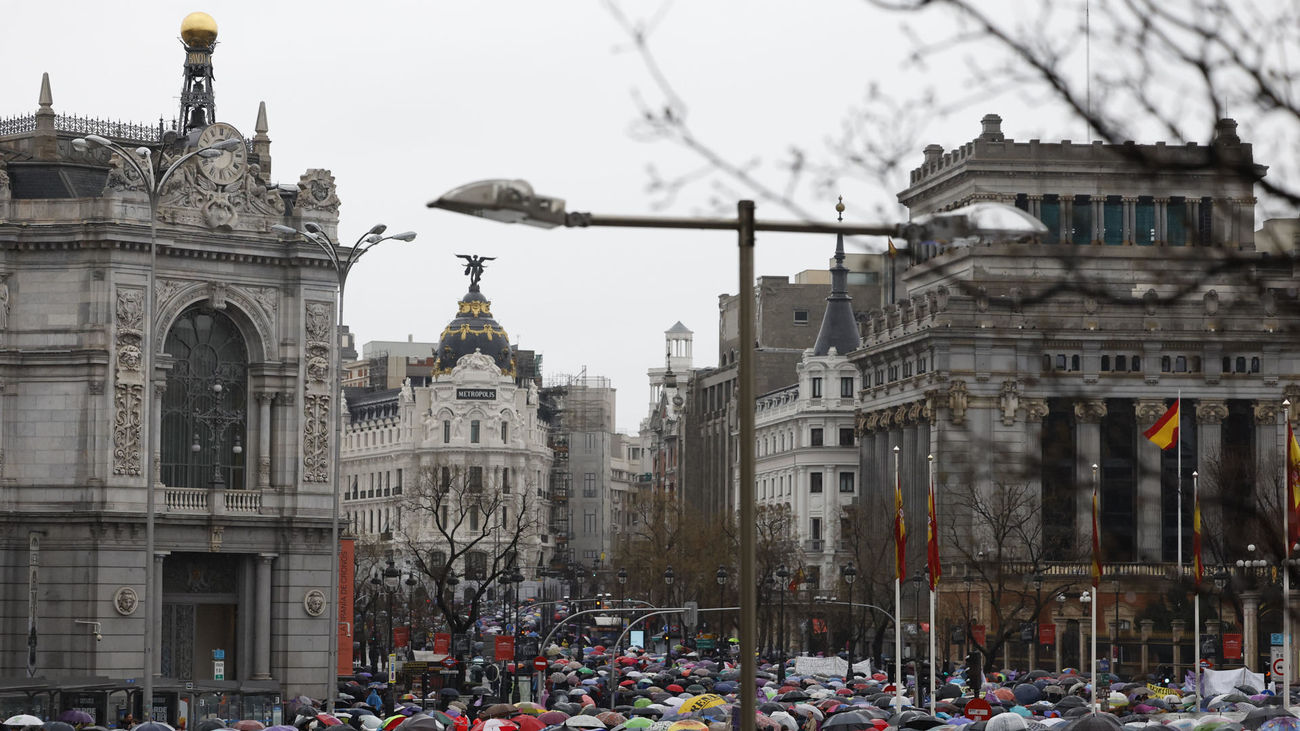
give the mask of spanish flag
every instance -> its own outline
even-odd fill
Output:
[[[1172,446],[1178,442],[1180,422],[1180,399],[1176,399],[1173,405],[1147,430],[1143,432],[1143,436],[1163,450]]]
[[[932,478],[929,485],[928,500],[927,549],[927,556],[930,591],[935,591],[941,575],[941,570],[938,541],[938,531],[935,501],[935,488]]]
[[[787,587],[788,591],[793,592],[799,591],[801,585],[805,580],[805,574],[804,570],[801,566],[793,576]]]
[[[1194,585],[1198,591],[1203,579],[1204,569],[1202,557],[1202,518],[1199,497],[1199,481],[1194,486],[1192,527],[1193,532],[1192,541]]]
[[[901,480],[901,474],[896,473],[895,503],[896,513],[894,524],[896,577],[901,582],[905,577],[905,565],[906,531]]]
[[[1287,479],[1288,487],[1287,491],[1289,498],[1287,506],[1288,511],[1287,518],[1288,522],[1289,544],[1294,545],[1300,541],[1300,449],[1288,418],[1287,431]]]
[[[1092,538],[1091,583],[1094,588],[1099,586],[1102,574],[1099,526],[1099,501],[1097,488],[1095,480],[1092,495]]]
[[[898,251],[892,239],[887,237],[888,254],[891,259],[896,258]]]

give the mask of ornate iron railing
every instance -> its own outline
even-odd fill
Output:
[[[161,122],[157,125],[141,123],[105,120],[75,115],[60,114],[55,116],[54,127],[56,131],[78,134],[94,134],[121,141],[155,143],[160,141],[164,128]],[[16,116],[0,119],[0,136],[5,136],[32,132],[36,130],[36,114]]]

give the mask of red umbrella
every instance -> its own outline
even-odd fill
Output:
[[[548,725],[540,720],[539,717],[524,713],[517,716],[511,719],[518,727],[520,731],[540,731]]]
[[[266,727],[260,721],[248,719],[250,720],[240,720],[231,725],[231,728],[236,729],[236,731],[261,731]]]
[[[665,689],[666,690],[673,693],[679,693],[684,692],[683,687],[675,683],[667,686]]]

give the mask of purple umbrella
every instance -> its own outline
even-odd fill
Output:
[[[94,719],[90,714],[82,710],[76,709],[69,709],[64,711],[58,716],[57,720],[73,724],[83,723],[86,724],[93,723]]]

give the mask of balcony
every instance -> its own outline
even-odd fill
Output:
[[[214,515],[233,514],[256,515],[262,513],[262,492],[257,490],[165,487],[162,511],[172,513],[198,515]]]
[[[813,553],[823,553],[825,541],[821,539],[812,539],[805,542],[805,550]]]

